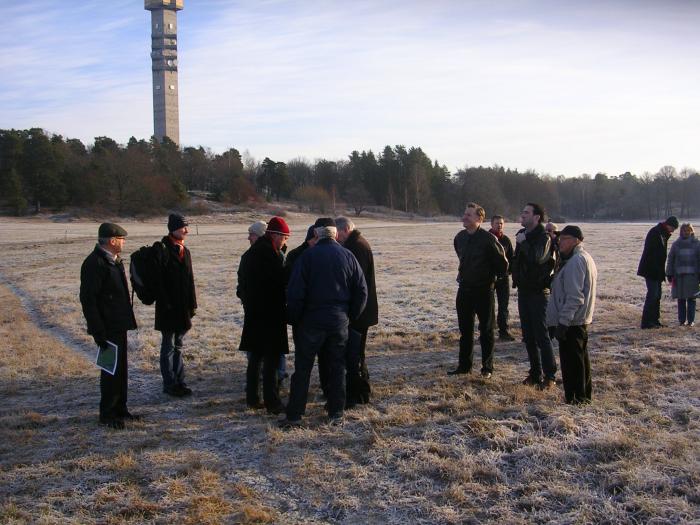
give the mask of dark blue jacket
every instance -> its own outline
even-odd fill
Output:
[[[293,325],[301,324],[327,330],[336,330],[348,325],[349,321],[357,319],[365,307],[368,294],[366,282],[358,261],[352,253],[331,239],[321,239],[313,249],[306,250],[294,265],[288,287],[287,306],[288,321]]]

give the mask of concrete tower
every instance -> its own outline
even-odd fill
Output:
[[[177,68],[177,11],[183,9],[184,0],[145,0],[145,9],[151,11],[152,65],[153,88],[154,134],[159,141],[166,136],[179,145],[178,77]]]

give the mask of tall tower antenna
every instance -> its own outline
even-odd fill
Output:
[[[166,136],[179,146],[178,74],[177,61],[177,11],[183,9],[185,0],[145,0],[145,9],[151,11],[151,20],[153,96],[154,135],[160,142]]]

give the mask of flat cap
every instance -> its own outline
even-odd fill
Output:
[[[333,218],[325,217],[323,218],[318,218],[315,222],[314,226],[315,228],[322,227],[334,227],[336,226],[335,221]]]
[[[127,237],[127,231],[119,225],[112,223],[103,223],[99,226],[98,233],[98,238]]]
[[[571,225],[567,225],[561,231],[559,235],[562,236],[570,236],[576,238],[581,241],[584,239],[582,231],[579,226]]]

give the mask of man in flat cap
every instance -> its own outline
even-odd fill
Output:
[[[561,370],[566,402],[571,405],[591,402],[592,386],[589,353],[587,347],[588,338],[587,329],[592,321],[595,304],[597,280],[597,268],[592,258],[584,249],[582,243],[584,238],[581,230],[578,226],[568,225],[559,234],[559,246],[561,259],[559,268],[551,284],[551,296],[547,306],[547,326],[555,328],[555,335],[559,343]]]
[[[100,378],[100,390],[99,423],[115,429],[124,429],[124,420],[139,419],[128,411],[127,402],[128,369],[127,356],[127,331],[137,327],[130,298],[124,266],[119,255],[122,251],[127,233],[121,226],[110,223],[102,223],[98,230],[98,242],[93,251],[84,261],[81,268],[80,299],[89,334],[93,336],[95,343],[102,348],[107,348],[110,342],[117,346],[117,362],[114,375],[102,370]]]
[[[652,329],[662,327],[660,320],[660,302],[663,283],[665,279],[665,267],[667,255],[667,243],[671,235],[679,225],[678,219],[674,216],[670,216],[664,221],[651,228],[646,236],[643,252],[639,263],[637,275],[644,277],[647,289],[642,315],[641,324],[641,329]]]
[[[165,249],[161,252],[160,269],[161,282],[155,310],[155,329],[161,332],[162,338],[160,353],[160,367],[163,380],[163,392],[174,397],[182,397],[192,395],[192,390],[186,385],[182,355],[183,340],[186,333],[192,326],[191,320],[195,314],[197,306],[195,285],[190,251],[185,245],[189,223],[183,215],[173,212],[168,219],[168,235],[163,237],[161,241]]]

